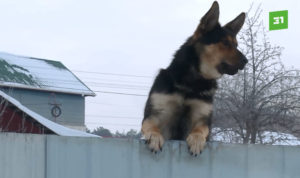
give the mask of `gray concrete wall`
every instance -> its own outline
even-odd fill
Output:
[[[0,133],[0,178],[45,178],[45,164],[46,160],[45,155],[45,146],[46,136],[36,135],[7,134]]]
[[[13,89],[1,88],[4,92],[18,100],[21,103],[33,111],[53,121],[55,121],[54,117],[51,114],[51,109],[54,106],[48,103],[53,103],[54,99],[50,92],[39,91],[13,88]],[[85,104],[85,99],[83,96],[58,93],[55,93],[56,99],[56,103],[60,104],[60,107],[63,113],[57,118],[56,122],[65,125],[84,126]]]
[[[0,133],[0,177],[7,178],[117,178],[191,178],[195,177],[204,178],[300,178],[300,147],[294,146],[241,145],[235,144],[209,143],[207,147],[200,157],[192,157],[188,154],[185,142],[172,141],[168,142],[164,145],[162,153],[155,155],[148,150],[142,141],[137,140],[117,139],[84,138],[70,137],[29,135],[6,133]]]

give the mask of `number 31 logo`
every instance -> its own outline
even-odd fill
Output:
[[[287,29],[288,27],[288,11],[286,10],[282,11],[278,11],[272,12],[269,13],[269,28],[270,32],[272,30],[276,30]]]
[[[278,17],[274,17],[273,20],[274,18],[274,23],[272,24],[277,24],[284,23],[284,17],[282,16]]]

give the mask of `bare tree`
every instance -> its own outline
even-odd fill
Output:
[[[298,117],[297,113],[300,106],[300,78],[298,70],[289,70],[285,68],[280,59],[283,48],[279,46],[271,44],[267,36],[267,33],[260,18],[262,11],[259,6],[254,12],[250,7],[244,27],[238,37],[240,48],[248,59],[249,61],[245,69],[238,74],[232,77],[228,76],[219,81],[219,91],[216,96],[215,101],[214,125],[222,129],[215,129],[215,134],[222,132],[227,134],[232,132],[237,138],[231,142],[252,143],[274,143],[277,139],[264,139],[266,136],[266,132],[275,132],[294,133],[300,127],[296,125]],[[280,140],[284,137],[278,137]]]

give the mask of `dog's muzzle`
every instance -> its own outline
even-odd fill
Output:
[[[239,53],[239,59],[240,57],[238,69],[242,70],[242,68],[243,70],[245,66],[248,62],[247,58],[240,52]]]

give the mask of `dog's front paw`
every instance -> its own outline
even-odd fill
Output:
[[[201,153],[204,148],[206,142],[206,138],[200,133],[193,133],[189,134],[189,135],[186,140],[189,150],[189,151],[191,155],[196,157],[197,155],[201,154]]]
[[[164,144],[164,139],[162,135],[158,132],[149,132],[144,134],[145,136],[146,142],[148,145],[151,151],[152,152],[157,153],[157,152],[162,150],[163,142]]]

